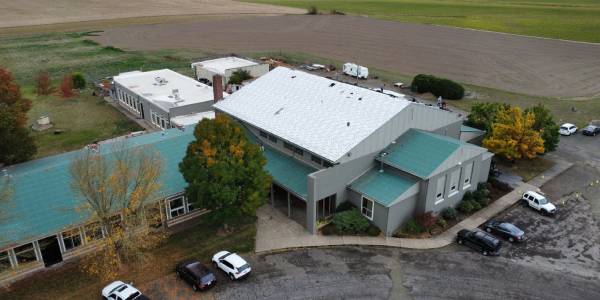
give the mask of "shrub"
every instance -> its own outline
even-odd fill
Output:
[[[460,202],[458,206],[458,210],[464,213],[470,213],[473,209],[473,201],[468,200],[466,201],[464,200]]]
[[[331,9],[330,12],[331,15],[345,15],[345,13],[341,11],[339,11],[335,9]]]
[[[229,83],[232,84],[240,84],[244,81],[252,78],[252,77],[249,72],[250,71],[244,70],[240,70],[233,72],[229,80]]]
[[[334,214],[332,222],[336,227],[338,231],[343,234],[353,234],[364,233],[369,228],[370,224],[368,220],[360,214],[361,213],[355,208],[342,212]]]
[[[324,235],[337,235],[338,233],[336,226],[332,224],[329,224],[321,228],[321,233]]]
[[[463,195],[462,201],[470,201],[474,199],[474,196],[472,191],[466,191]]]
[[[355,208],[356,208],[351,202],[347,201],[343,202],[341,204],[336,207],[335,212],[337,213],[349,210]]]
[[[74,95],[73,90],[73,81],[70,75],[64,75],[63,79],[61,83],[60,88],[61,95],[65,98],[71,97]]]
[[[437,225],[443,228],[445,228],[447,224],[446,220],[443,218],[438,218],[437,223]]]
[[[482,197],[478,199],[477,198],[476,203],[477,203],[482,207],[486,207],[489,203],[489,198],[487,197]]]
[[[488,190],[490,184],[486,182],[480,182],[479,184],[478,182],[477,189],[478,191],[483,190]]]
[[[318,10],[316,6],[310,6],[307,10],[307,14],[310,15],[316,15],[318,14]]]
[[[481,209],[482,208],[481,204],[477,201],[470,201],[472,206],[472,211],[476,211]]]
[[[430,229],[431,228],[436,224],[437,218],[432,212],[427,212],[422,214],[421,214],[416,217],[416,220],[420,226],[426,229]]]
[[[367,230],[367,235],[372,236],[378,236],[381,232],[381,230],[376,226],[372,225],[371,224]]]
[[[436,96],[441,96],[442,98],[456,100],[462,99],[464,96],[464,88],[459,84],[455,82],[448,79],[440,78],[430,75],[420,74],[415,76],[411,84],[411,90],[414,92],[421,93],[430,92]]]
[[[81,89],[85,88],[86,84],[86,80],[83,74],[76,72],[78,73],[74,73],[71,75],[73,83],[73,87],[77,89]]]
[[[425,229],[420,225],[418,223],[415,219],[410,219],[404,226],[404,231],[408,233],[415,234],[421,233],[425,231]]]
[[[49,75],[49,73],[44,71],[45,72],[40,72],[37,78],[36,79],[36,89],[37,95],[48,95],[52,93],[53,89]]]
[[[447,220],[456,219],[456,210],[452,207],[447,207],[442,210],[440,214],[443,219]]]
[[[494,188],[501,191],[507,192],[512,191],[512,187],[507,183],[499,180],[495,178],[490,178],[489,181],[490,185]]]

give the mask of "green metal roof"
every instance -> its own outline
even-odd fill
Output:
[[[318,170],[302,163],[292,157],[278,151],[263,143],[262,144],[267,162],[265,169],[273,178],[274,182],[299,196],[302,200],[306,200],[307,196],[307,176]],[[246,129],[246,135],[250,141],[257,144],[261,144],[257,137]]]
[[[461,125],[460,131],[463,132],[479,132],[483,133],[484,131],[479,129],[464,125]]]
[[[380,171],[377,169],[373,169],[360,177],[351,184],[350,188],[379,203],[387,207],[388,207],[411,187],[418,183],[418,181],[408,177],[393,173],[389,171]]]
[[[387,151],[387,155],[379,159],[385,163],[421,178],[426,178],[434,171],[460,147],[465,144],[458,140],[453,138],[415,129],[410,129],[400,137]]]
[[[87,212],[81,209],[83,202],[70,188],[71,178],[69,167],[72,160],[80,151],[74,151],[12,166],[7,168],[13,192],[11,199],[8,203],[1,204],[0,209],[8,217],[7,221],[0,224],[0,248],[52,234],[69,227],[85,223],[89,216]],[[194,139],[193,132],[193,126],[185,130],[171,129],[161,132],[147,134],[127,139],[127,147],[151,145],[160,153],[164,163],[163,173],[160,178],[162,185],[160,192],[161,196],[171,195],[183,191],[187,185],[179,171],[178,165],[185,154],[188,144]],[[112,143],[102,143],[99,150],[102,155],[112,155]]]

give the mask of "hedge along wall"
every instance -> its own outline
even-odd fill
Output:
[[[445,99],[458,100],[464,98],[464,88],[459,84],[455,82],[448,79],[439,78],[432,75],[420,74],[415,76],[411,84],[411,89],[413,92],[422,93],[430,92],[437,97],[441,96],[441,97]]]

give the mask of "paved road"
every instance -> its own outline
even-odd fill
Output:
[[[154,50],[180,48],[196,48],[221,53],[283,50],[308,53],[333,59],[353,61],[366,65],[408,75],[430,73],[465,82],[506,90],[545,96],[568,97],[600,95],[600,85],[597,79],[600,75],[600,44],[588,44],[526,37],[446,27],[385,21],[355,16],[320,16],[293,15],[191,22],[176,24],[139,25],[109,29],[93,39],[104,44],[129,49]]]

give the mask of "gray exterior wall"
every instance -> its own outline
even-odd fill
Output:
[[[415,212],[419,201],[419,194],[417,193],[391,206],[388,210],[388,223],[385,231],[383,231],[387,236],[391,236],[398,228],[411,219],[415,216]]]
[[[388,208],[382,205],[375,201],[374,200],[373,215],[373,220],[371,220],[371,223],[378,227],[382,232],[386,233],[388,225]],[[361,210],[362,202],[362,196],[361,194],[351,190],[348,190],[348,198],[346,199]]]
[[[431,131],[445,130],[448,136],[459,138],[460,132],[460,125],[462,121],[458,114],[417,103],[409,103],[408,106],[361,142],[350,150],[351,156],[344,156],[338,160],[342,162],[351,160],[355,157],[359,157],[368,153],[380,151],[391,144],[391,142],[395,140],[409,129],[413,128]]]
[[[375,165],[374,158],[377,152],[353,160],[343,164],[333,166],[333,167],[320,170],[309,175],[307,180],[308,188],[307,211],[307,228],[312,234],[316,233],[316,202],[319,200],[336,193],[337,205],[345,201],[348,197],[348,192],[347,185],[370,169]]]
[[[192,103],[192,104],[181,106],[172,107],[169,112],[170,119],[177,116],[204,112],[213,110],[212,105],[215,103],[212,101],[206,101],[204,102]]]

